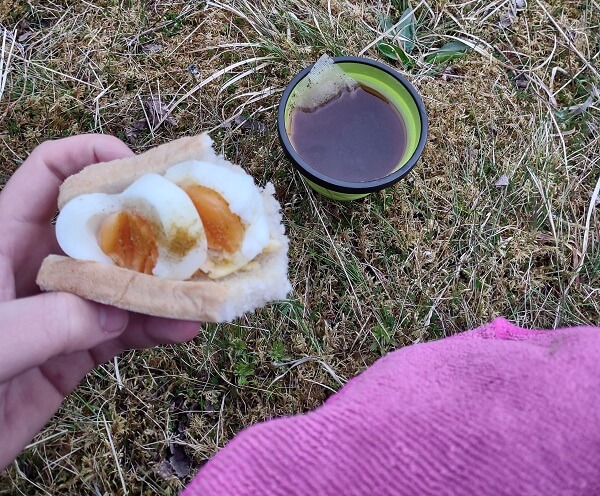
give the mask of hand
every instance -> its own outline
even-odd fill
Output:
[[[0,305],[0,453],[0,470],[6,467],[22,450],[53,415],[64,399],[93,367],[110,359],[127,349],[151,347],[163,343],[174,343],[192,339],[199,331],[199,324],[145,316],[94,303],[67,293],[41,293],[34,282],[43,257],[51,253],[60,253],[51,220],[57,209],[58,188],[66,177],[77,172],[87,165],[133,155],[126,145],[114,137],[98,135],[83,135],[44,143],[36,148],[8,182],[0,195]]]

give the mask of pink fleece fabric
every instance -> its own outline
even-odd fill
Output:
[[[245,429],[204,466],[182,494],[186,496],[243,495],[600,495],[600,328],[582,327],[544,331],[523,330],[501,318],[490,324],[440,341],[409,346],[387,355],[349,383],[317,410],[303,415],[270,420]]]

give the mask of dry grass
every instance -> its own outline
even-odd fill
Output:
[[[0,494],[124,494],[176,494],[190,477],[162,477],[156,470],[173,443],[182,445],[193,462],[192,474],[240,429],[266,418],[315,409],[342,384],[387,351],[411,343],[439,338],[503,315],[522,326],[541,328],[577,324],[600,324],[600,224],[596,207],[600,178],[599,59],[600,6],[596,0],[576,1],[423,1],[412,3],[418,23],[413,57],[416,65],[409,71],[397,66],[421,91],[431,120],[430,137],[425,155],[409,178],[394,188],[353,204],[333,203],[310,193],[286,161],[276,139],[275,118],[279,95],[293,75],[324,52],[381,58],[375,42],[385,37],[376,18],[380,12],[397,21],[404,6],[400,0],[352,3],[341,0],[236,0],[173,2],[60,1],[37,3],[0,1],[0,21],[8,36],[16,28],[16,41],[8,70],[4,54],[7,82],[0,104],[0,182],[5,181],[33,147],[45,139],[88,131],[116,134],[138,151],[176,137],[210,129],[220,151],[248,168],[259,182],[274,182],[292,243],[290,276],[295,288],[289,299],[230,324],[206,327],[192,344],[129,353],[91,373],[25,453],[0,478]],[[447,41],[460,39],[474,48],[463,58],[439,65],[424,64],[424,56]],[[494,182],[505,173],[510,186],[497,188]],[[144,104],[157,97],[165,106]]]

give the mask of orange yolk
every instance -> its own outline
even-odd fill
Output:
[[[244,236],[244,227],[240,217],[230,211],[228,202],[219,194],[213,190],[199,185],[182,187],[191,199],[199,214],[206,232],[208,248],[215,250],[225,251],[229,253],[233,253],[240,249]]]
[[[158,250],[156,236],[151,225],[146,219],[135,213],[122,212],[109,215],[103,222],[98,233],[99,245],[103,252],[113,260],[117,266],[151,275],[156,264],[158,256]]]

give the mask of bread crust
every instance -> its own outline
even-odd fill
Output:
[[[37,279],[39,285],[46,290],[58,290],[74,293],[84,298],[150,315],[218,323],[222,317],[222,302],[228,297],[225,287],[214,281],[172,281],[97,262],[76,260],[65,256],[51,255],[44,260]]]
[[[60,187],[58,202],[59,210],[69,201],[80,194],[99,193],[117,194],[121,192],[138,178],[145,174],[150,173],[164,174],[168,168],[175,164],[191,160],[201,160],[215,163],[218,158],[212,148],[212,139],[205,133],[196,136],[184,137],[158,146],[138,155],[108,162],[99,163],[88,166],[78,173],[68,177]]]
[[[268,183],[261,192],[270,231],[270,242],[268,247],[246,267],[220,280],[212,280],[202,273],[186,281],[173,281],[98,262],[77,260],[66,256],[50,255],[44,260],[37,276],[37,283],[43,291],[66,291],[91,300],[144,314],[204,322],[226,322],[262,306],[271,301],[285,298],[291,287],[287,277],[288,256],[288,242],[282,222],[279,203],[274,199],[274,187]],[[182,138],[160,146],[133,157],[91,165],[66,180],[60,188],[59,209],[71,199],[81,194],[100,192],[114,194],[122,191],[140,176],[150,172],[162,174],[171,166],[187,160],[201,160],[237,168],[214,153],[210,136],[203,134],[198,136]]]

